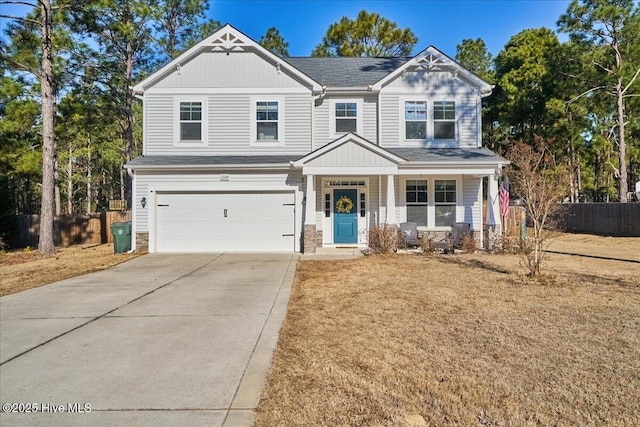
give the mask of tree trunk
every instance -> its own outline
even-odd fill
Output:
[[[627,196],[628,189],[627,172],[626,153],[625,130],[625,118],[624,93],[622,78],[618,78],[616,86],[618,123],[619,132],[618,151],[618,159],[619,179],[618,183],[619,201],[625,203],[628,201]]]
[[[91,183],[92,178],[91,157],[91,142],[88,138],[88,148],[87,171],[87,211],[86,209],[87,214],[91,214],[92,210],[92,181]]]
[[[39,239],[38,250],[42,253],[51,253],[55,252],[53,236],[53,227],[54,223],[53,210],[55,142],[54,117],[54,107],[55,103],[53,85],[52,52],[52,42],[51,38],[52,26],[52,9],[50,0],[40,0],[42,20],[42,69],[41,82],[42,110],[43,158],[42,196],[41,203]]]
[[[61,213],[61,196],[60,192],[59,169],[59,160],[57,154],[57,143],[54,151],[56,154],[54,162],[54,189],[55,211],[55,215],[60,217]]]
[[[125,163],[132,161],[134,150],[134,144],[133,131],[135,118],[133,108],[134,98],[132,86],[133,67],[134,63],[132,42],[128,42],[126,47],[125,68],[125,80],[126,84],[125,91],[125,127],[124,131],[125,149]],[[125,193],[125,199],[128,206],[132,206],[132,181],[128,174],[123,174]]]
[[[71,143],[69,143],[68,154],[69,154],[67,174],[67,213],[72,215],[73,211],[73,183],[72,179],[73,175],[72,149]]]

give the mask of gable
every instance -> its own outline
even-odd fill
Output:
[[[397,173],[399,164],[404,163],[404,159],[353,133],[349,133],[292,163],[294,167],[302,168],[304,174],[332,174],[351,175],[372,173],[373,174],[392,174]]]
[[[377,90],[390,86],[412,88],[428,88],[430,84],[436,83],[442,85],[455,86],[477,92],[482,96],[488,96],[492,89],[490,85],[432,46],[430,46],[410,60],[399,67],[374,84],[372,89]]]
[[[215,51],[204,51],[192,59],[171,72],[156,83],[154,88],[289,88],[308,87],[310,86],[283,71],[281,67],[267,60],[254,51],[244,51],[227,53]]]
[[[306,163],[305,166],[316,167],[344,167],[348,168],[373,167],[397,167],[396,163],[360,145],[353,142],[347,142]]]
[[[248,56],[241,58],[233,58],[240,62],[250,62],[260,59],[271,66],[279,75],[284,74],[316,92],[322,89],[320,84],[266,49],[250,38],[227,23],[225,26],[204,40],[200,42],[145,79],[134,86],[134,92],[140,94],[144,92],[170,76],[176,81],[183,81],[187,79],[178,79],[182,72],[182,68],[192,63],[188,68],[193,68],[185,72],[192,76],[197,76],[202,79],[207,79],[206,75],[216,71],[204,67],[213,59],[219,59],[219,56],[207,56],[194,62],[195,58],[206,53],[211,53],[215,55],[234,56],[238,54],[254,54],[253,58]],[[258,73],[251,73],[252,68],[243,69],[239,68],[231,68],[231,63],[222,73],[249,73],[251,79]],[[285,77],[274,84],[281,84],[283,80],[290,84]],[[179,86],[183,87],[194,87],[192,86]]]

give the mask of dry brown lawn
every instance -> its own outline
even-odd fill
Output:
[[[0,255],[0,296],[7,295],[91,272],[104,269],[141,255],[136,253],[128,254],[114,254],[113,244],[105,244],[101,245],[84,245],[58,248],[54,254],[44,255],[34,250],[27,252],[15,251]]]
[[[640,426],[640,263],[626,262],[552,254],[548,255],[544,282],[532,282],[526,278],[517,256],[480,253],[430,256],[404,255],[370,257],[341,261],[300,261],[292,295],[269,378],[258,408],[257,426],[391,426],[406,425],[405,416],[419,414],[431,426],[457,425],[522,426]],[[603,256],[622,252],[637,257],[640,252],[640,239],[617,239],[580,235],[559,237],[562,251]]]

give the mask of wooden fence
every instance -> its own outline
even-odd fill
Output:
[[[561,228],[568,232],[576,232],[615,236],[636,237],[640,237],[640,203],[579,203],[577,204],[566,204],[567,208],[565,212],[559,215],[558,221]]]
[[[54,245],[59,246],[66,246],[78,244],[100,244],[113,242],[113,237],[110,229],[111,223],[131,221],[131,211],[112,211],[86,215],[62,215],[54,219]],[[40,215],[20,215],[18,219],[18,233],[11,247],[38,247]]]

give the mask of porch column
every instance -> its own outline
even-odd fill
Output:
[[[387,186],[386,209],[386,224],[397,224],[396,215],[395,194],[394,175],[387,175]]]
[[[488,178],[486,223],[487,231],[485,244],[488,250],[494,249],[495,245],[500,243],[500,236],[502,235],[500,217],[500,202],[498,181],[500,177],[496,174],[491,174]]]
[[[316,251],[316,205],[315,180],[315,176],[311,174],[305,176],[306,182],[306,187],[305,198],[306,204],[305,209],[304,232],[304,242],[303,253],[315,253]]]

